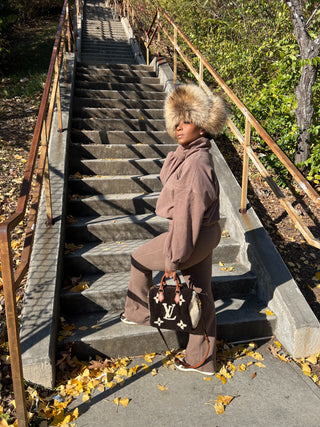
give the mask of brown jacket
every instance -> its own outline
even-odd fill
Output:
[[[204,227],[209,227],[219,220],[219,184],[214,169],[212,157],[209,151],[211,144],[207,138],[202,137],[184,147],[179,145],[175,152],[169,152],[159,176],[164,186],[159,197],[156,208],[156,215],[169,219],[169,231],[164,248],[166,255],[166,268],[172,271],[177,270],[180,264],[188,260],[193,251],[200,232]]]

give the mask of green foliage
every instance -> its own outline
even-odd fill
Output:
[[[13,9],[9,6],[8,1],[4,0],[0,5],[0,63],[5,59],[9,52],[9,44],[7,38],[8,31],[11,27],[16,21],[18,16]]]
[[[38,17],[51,14],[55,10],[61,11],[62,6],[65,0],[6,0],[12,8],[18,12],[19,20],[25,22]]]
[[[136,7],[143,7],[145,20],[149,11],[149,21],[159,3],[169,14],[193,43],[204,55],[224,80],[242,101],[291,160],[293,161],[298,133],[294,111],[296,106],[295,87],[299,83],[301,67],[309,62],[299,60],[299,49],[295,38],[289,9],[284,1],[257,0],[253,2],[249,0],[180,0],[160,0],[159,2],[132,0]],[[313,91],[315,112],[313,125],[311,129],[311,156],[303,166],[307,166],[310,178],[319,172],[320,160],[320,124],[319,120],[320,90],[320,79],[319,74]],[[280,163],[264,144],[255,136],[267,167],[271,167],[284,176],[286,172],[281,169]],[[320,13],[309,28],[310,37],[315,38],[319,31]],[[310,16],[315,6],[310,2],[304,2],[306,17]],[[243,129],[244,126],[241,112],[233,111],[235,120]],[[311,61],[314,66],[320,66],[320,58],[318,57]],[[214,80],[205,73],[205,81],[210,84]],[[193,62],[196,69],[199,65],[196,57]],[[190,73],[183,77],[189,79]]]
[[[15,37],[10,40],[12,46],[7,56],[6,61],[3,61],[0,76],[0,97],[9,98],[16,96],[28,97],[43,91],[43,85],[45,81],[52,51],[59,20],[59,14],[45,19],[39,18],[38,25],[31,26],[24,26],[23,36],[18,32]]]

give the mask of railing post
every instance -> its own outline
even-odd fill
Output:
[[[62,132],[63,128],[62,121],[61,100],[60,92],[59,71],[59,64],[58,66],[59,61],[56,61],[55,64],[55,77],[57,80],[57,86],[56,90],[57,90],[56,96],[56,100],[58,113],[58,132]]]
[[[19,427],[28,427],[25,393],[22,364],[18,319],[16,302],[13,267],[12,262],[11,238],[7,227],[3,225],[0,231],[0,247],[4,295],[5,301],[7,330],[10,353],[10,358],[11,370],[16,407],[16,414]]]
[[[150,65],[150,51],[148,43],[149,43],[149,35],[147,38],[147,42],[146,55],[146,59],[147,65]]]
[[[157,19],[158,35],[158,41],[160,44],[160,29],[159,31],[160,25],[160,12],[158,9],[157,14]]]
[[[68,46],[68,51],[70,54],[71,50],[71,43],[70,26],[70,22],[69,9],[68,2],[66,6],[66,11],[65,24],[67,28],[67,32]]]
[[[248,181],[248,177],[249,157],[247,147],[251,146],[250,145],[251,129],[251,124],[248,118],[249,117],[246,117],[245,128],[245,135],[243,149],[244,149],[243,160],[242,183],[241,198],[241,202],[240,213],[245,214],[247,210],[246,205],[247,201]]]
[[[203,84],[203,61],[201,55],[199,58],[200,61],[199,66],[199,77],[198,81],[200,88]]]
[[[174,26],[174,71],[173,82],[175,86],[177,79],[177,28],[178,27]]]
[[[45,190],[46,210],[47,220],[46,225],[52,225],[53,221],[52,208],[51,189],[50,178],[49,164],[48,153],[48,143],[46,130],[46,126],[45,121],[42,127],[41,140],[42,140],[41,145],[42,149],[46,150],[45,162],[44,167],[44,184]]]

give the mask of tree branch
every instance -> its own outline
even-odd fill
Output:
[[[306,23],[306,29],[308,29],[313,19],[320,8],[320,5],[318,5],[314,10],[311,15],[307,22]]]

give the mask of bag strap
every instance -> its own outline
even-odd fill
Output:
[[[169,352],[170,356],[175,358],[175,359],[179,360],[179,363],[183,364],[185,367],[194,369],[200,367],[205,361],[208,355],[210,348],[209,339],[207,335],[205,328],[204,330],[204,336],[208,346],[207,349],[206,353],[203,359],[198,363],[194,365],[192,365],[188,364],[188,363],[176,358],[174,354],[172,353],[164,336],[160,328],[158,326],[157,329],[163,341]],[[201,316],[201,320],[203,324],[203,320]]]

